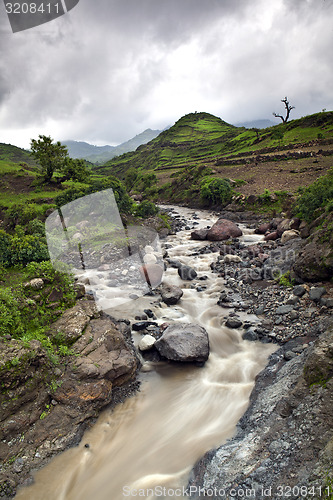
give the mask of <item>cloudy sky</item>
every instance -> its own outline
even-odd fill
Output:
[[[261,118],[278,122],[271,112],[283,112],[282,98],[286,96],[295,107],[290,117],[295,118],[326,109],[333,110],[333,67],[332,63],[333,41],[333,0],[80,0],[79,4],[66,14],[42,26],[13,34],[2,1],[0,7],[0,141],[28,148],[31,140],[41,134],[50,135],[57,140],[82,140],[95,144],[119,144],[148,128],[163,129],[187,113],[197,111],[209,112],[232,124]]]

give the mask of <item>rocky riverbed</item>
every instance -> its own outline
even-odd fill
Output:
[[[211,231],[211,227],[196,229],[199,218],[195,213],[180,215],[168,208],[173,215],[173,232],[186,229],[187,239],[200,240],[192,249],[192,257],[211,255],[210,270],[225,283],[216,300],[226,327],[241,333],[244,340],[275,344],[279,348],[271,357],[265,370],[258,376],[248,409],[238,425],[236,436],[219,448],[206,454],[194,468],[189,486],[194,497],[201,498],[199,488],[217,488],[225,493],[214,498],[241,498],[247,491],[255,498],[300,498],[298,490],[289,495],[278,487],[315,487],[315,493],[326,486],[327,474],[332,464],[332,327],[333,295],[332,284],[311,270],[311,282],[304,279],[304,265],[298,274],[300,256],[304,260],[304,247],[311,242],[301,237],[300,222],[297,229],[292,229],[293,220],[263,221],[252,214],[223,213],[214,215],[228,222]],[[51,328],[50,335],[68,335],[71,339],[73,354],[59,366],[51,366],[44,351],[38,343],[26,349],[14,341],[0,343],[4,355],[1,376],[7,388],[3,401],[1,447],[2,460],[0,496],[8,499],[14,494],[17,484],[28,484],[31,480],[31,473],[49,461],[54,455],[79,442],[85,428],[91,424],[102,409],[111,404],[115,405],[137,391],[136,373],[141,363],[170,359],[202,363],[208,356],[206,335],[199,329],[206,351],[203,359],[197,351],[197,358],[175,355],[173,345],[165,349],[163,338],[173,337],[173,327],[157,322],[152,310],[138,305],[130,319],[117,320],[97,310],[90,294],[81,297]],[[183,287],[162,285],[152,293],[152,299],[161,307],[174,307],[182,298],[183,290],[188,288],[199,294],[205,290],[205,275],[169,256],[168,240],[163,241],[165,267],[176,269]],[[142,344],[134,347],[131,330],[139,332]],[[237,231],[221,236],[226,226]],[[281,237],[288,231],[295,231],[291,239]],[[178,339],[182,334],[181,328],[175,329]]]

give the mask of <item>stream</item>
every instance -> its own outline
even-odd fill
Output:
[[[147,295],[132,301],[129,310],[118,312],[134,323],[134,316],[148,308],[154,312],[158,324],[169,322],[195,323],[203,326],[208,332],[210,345],[210,356],[204,366],[180,365],[158,362],[144,361],[139,377],[141,382],[140,392],[114,409],[104,411],[92,429],[86,432],[79,446],[62,453],[36,474],[34,484],[19,491],[16,500],[120,500],[127,497],[140,496],[148,499],[177,497],[186,498],[183,488],[188,482],[189,474],[194,464],[206,451],[221,444],[233,435],[237,422],[247,408],[256,375],[265,367],[268,357],[275,349],[274,345],[243,341],[240,330],[227,328],[224,324],[228,312],[216,304],[224,285],[224,280],[211,271],[210,266],[218,254],[197,254],[196,250],[208,243],[190,240],[190,230],[183,230],[166,238],[161,245],[167,245],[168,256],[194,268],[199,275],[195,281],[182,281],[175,268],[170,267],[164,272],[163,282],[181,287],[184,293],[180,302],[173,306],[160,305],[158,297]],[[187,220],[188,226],[198,228],[212,225],[218,217],[210,212],[174,207],[175,211]],[[245,243],[252,243],[262,238],[246,230],[241,238]],[[256,322],[256,317],[243,313],[243,317]],[[142,336],[134,332],[133,336],[135,345]]]

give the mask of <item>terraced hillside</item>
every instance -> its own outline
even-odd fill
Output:
[[[174,126],[162,133],[155,139],[146,145],[140,146],[136,151],[116,158],[97,168],[97,172],[106,175],[114,174],[124,180],[129,169],[134,169],[142,175],[152,172],[156,175],[158,188],[165,185],[181,172],[194,167],[210,167],[214,176],[224,178],[243,180],[237,191],[245,195],[262,193],[264,189],[296,191],[300,186],[306,186],[328,171],[332,164],[333,144],[333,112],[322,112],[265,129],[249,129],[233,126],[214,116],[206,113],[193,113],[185,116],[176,122]]]

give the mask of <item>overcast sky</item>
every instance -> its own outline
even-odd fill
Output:
[[[80,0],[79,4],[68,13],[42,26],[13,34],[2,1],[0,8],[0,141],[28,148],[31,139],[43,133],[57,140],[74,139],[100,145],[107,144],[116,145],[129,139],[147,128],[162,129],[172,124],[186,113],[197,111],[209,112],[232,124],[257,119],[270,119],[279,124],[272,111],[284,113],[281,99],[287,96],[294,107],[290,118],[296,118],[326,109],[333,110],[333,23],[333,0]]]

